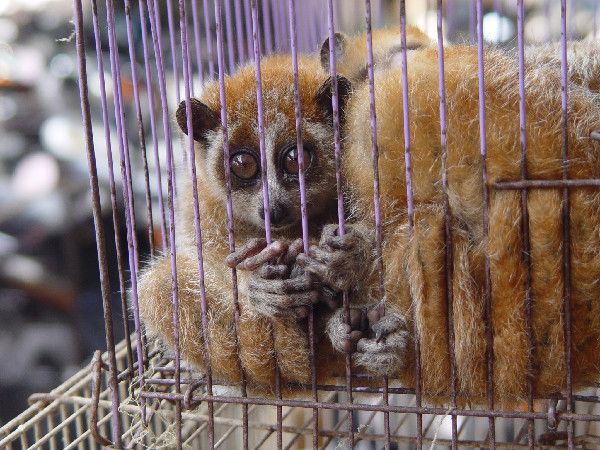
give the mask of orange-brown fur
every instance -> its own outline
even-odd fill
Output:
[[[563,294],[561,218],[562,191],[555,189],[529,191],[528,202],[531,240],[534,349],[528,347],[525,325],[525,267],[522,259],[520,192],[495,190],[491,187],[495,181],[520,179],[519,110],[517,59],[499,50],[486,49],[485,69],[488,169],[490,192],[489,252],[484,241],[478,106],[477,52],[475,47],[446,48],[447,135],[449,196],[452,219],[454,270],[453,308],[458,395],[462,400],[476,402],[485,397],[486,377],[484,307],[485,253],[490,256],[495,396],[503,402],[526,398],[528,355],[531,351],[536,395],[547,395],[565,388],[562,304]],[[377,118],[387,304],[389,308],[403,313],[416,328],[421,341],[423,394],[432,400],[449,398],[449,357],[445,295],[444,230],[438,90],[437,49],[424,49],[409,64],[410,127],[415,218],[414,237],[410,232],[407,223],[400,70],[392,70],[376,75]],[[596,381],[600,372],[600,287],[597,282],[600,277],[600,192],[588,188],[571,192],[573,375],[576,388]],[[560,76],[555,64],[536,64],[527,65],[527,169],[531,179],[560,179],[562,175],[561,102]],[[344,169],[360,217],[372,225],[372,183],[370,143],[368,85],[355,92],[349,103],[345,140]],[[597,178],[600,174],[600,143],[590,139],[590,132],[600,127],[600,113],[597,95],[572,83],[569,92],[569,169],[571,178]],[[414,384],[412,357],[398,375],[405,384]]]
[[[365,81],[367,77],[367,44],[366,33],[348,36],[339,33],[336,37],[337,44],[336,49],[336,68],[338,73],[344,76],[354,83]],[[400,67],[399,54],[400,56],[401,37],[399,27],[391,27],[372,30],[372,41],[374,68],[377,71],[384,70],[390,67]],[[432,45],[432,41],[418,28],[411,26],[406,27],[406,44],[408,49],[418,49]],[[324,66],[328,71],[329,63],[329,41],[327,38],[321,50],[321,60]]]
[[[231,271],[225,266],[225,259],[229,253],[227,232],[226,199],[223,184],[222,158],[217,161],[207,161],[201,144],[196,142],[196,163],[198,174],[199,203],[203,238],[204,266],[208,312],[211,365],[215,378],[226,383],[236,383],[241,379],[236,349]],[[290,319],[269,319],[252,309],[245,298],[248,272],[237,271],[241,313],[239,336],[239,356],[249,384],[259,391],[271,390],[274,383],[275,358],[278,362],[283,383],[310,382],[307,323]],[[203,342],[201,329],[200,291],[196,250],[194,239],[192,196],[189,172],[186,168],[179,175],[180,190],[176,220],[178,289],[180,312],[181,355],[186,361],[199,368],[205,367]],[[151,262],[141,275],[139,285],[140,315],[147,329],[172,347],[171,273],[169,255],[165,255]],[[257,147],[255,74],[252,64],[239,69],[234,76],[226,78],[226,95],[230,148],[251,142]],[[285,116],[286,126],[277,138],[295,140],[293,81],[290,57],[264,58],[262,68],[266,127]],[[315,93],[327,78],[316,58],[300,58],[299,63],[299,77],[305,140],[319,141],[318,131],[306,123],[324,123],[323,113],[314,104]],[[328,357],[318,360],[317,372],[320,380],[343,373],[341,358],[336,358],[327,339],[318,338],[317,353]],[[326,169],[320,181],[307,188],[314,207],[317,200],[310,196],[311,189],[315,189],[319,200],[325,205],[335,200],[335,190],[328,189],[335,183],[333,169]],[[234,229],[237,246],[244,245],[248,239],[264,236],[264,231],[250,226],[237,215],[243,212],[234,203]],[[212,82],[206,86],[200,99],[215,111],[220,111],[218,83]],[[325,141],[325,150],[319,155],[324,164],[333,165],[333,147]],[[273,238],[286,240],[302,236],[299,227],[281,235],[274,234]],[[320,223],[310,223],[311,238],[318,241]],[[319,219],[323,223],[331,220],[329,213],[336,214],[334,208]]]

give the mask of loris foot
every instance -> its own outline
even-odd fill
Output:
[[[395,312],[387,311],[384,315],[379,306],[368,312],[369,334],[358,341],[356,351],[353,358],[355,363],[364,367],[374,374],[391,376],[396,375],[404,367],[409,341],[409,334],[406,322],[403,316]]]
[[[252,272],[248,280],[247,289],[248,301],[257,312],[268,317],[291,317],[297,319],[302,319],[308,316],[310,306],[319,300],[319,290],[314,284],[310,276],[300,267],[292,263],[302,248],[302,240],[296,240],[291,243],[276,241],[268,245],[263,239],[252,239],[239,249],[227,257],[226,262],[228,266]]]
[[[344,312],[340,307],[330,319],[327,326],[327,332],[333,347],[340,352],[352,353],[352,359],[355,364],[363,367],[373,374],[393,376],[399,372],[404,366],[409,338],[405,320],[400,314],[389,312],[382,316],[378,306],[367,314],[363,309],[350,309],[350,325],[346,321]]]
[[[338,292],[354,288],[372,268],[372,251],[373,245],[368,232],[357,226],[348,225],[343,236],[338,236],[338,226],[334,224],[324,226],[319,245],[311,247],[308,254],[299,254],[296,262],[325,285]]]

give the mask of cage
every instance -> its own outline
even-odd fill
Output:
[[[52,392],[32,395],[30,408],[0,429],[0,448],[308,448],[600,448],[598,384],[592,383],[585,389],[575,390],[572,383],[570,285],[565,281],[563,303],[566,388],[549,396],[536,397],[528,378],[527,401],[508,407],[494,403],[489,255],[485,257],[487,289],[482,295],[486,324],[486,392],[484,406],[458,403],[455,368],[451,368],[449,400],[435,406],[423,400],[420,385],[419,338],[414,338],[416,347],[415,385],[403,387],[384,377],[369,383],[346,355],[345,376],[330,384],[316,382],[314,352],[310,361],[311,379],[299,396],[283,384],[276,368],[273,396],[247,392],[245,377],[233,385],[212,378],[210,367],[203,374],[183,360],[179,347],[179,325],[173,326],[175,344],[166,348],[147,336],[138,311],[138,279],[145,255],[139,255],[136,228],[145,229],[152,259],[163,253],[170,262],[171,278],[177,281],[175,207],[184,202],[194,203],[195,247],[202,280],[202,234],[198,195],[185,199],[174,167],[181,164],[196,181],[191,120],[187,122],[188,136],[180,140],[174,126],[175,107],[182,101],[190,117],[191,98],[199,96],[206,82],[213,79],[224,97],[226,76],[234,74],[241,63],[255,68],[257,86],[261,86],[260,62],[265,54],[289,53],[293,74],[298,77],[298,53],[317,53],[324,37],[334,42],[337,31],[365,30],[365,76],[375,108],[372,30],[385,24],[399,29],[402,84],[407,82],[406,22],[416,23],[432,36],[441,74],[437,99],[443,131],[447,105],[444,77],[445,40],[472,46],[479,56],[479,110],[485,112],[483,85],[484,37],[506,51],[516,50],[514,84],[521,87],[519,144],[526,153],[525,112],[525,42],[557,40],[556,57],[561,71],[564,166],[569,162],[567,135],[568,94],[568,39],[596,33],[598,1],[451,1],[423,2],[283,0],[217,0],[113,2],[74,0],[74,34],[79,72],[79,84],[104,306],[107,352],[97,352],[90,364]],[[569,217],[569,194],[576,189],[597,189],[600,179],[570,179],[566,168],[559,180],[529,179],[525,168],[519,180],[487,186],[483,170],[482,189],[511,190],[524,197],[534,189],[552,189],[563,195],[562,218]],[[119,269],[119,279],[109,279],[106,258],[106,237],[100,216],[103,209],[112,211],[115,231],[125,222],[126,236],[115,235]],[[131,320],[114,323],[110,293],[118,286],[124,311],[131,301]],[[405,146],[408,215],[413,205],[410,143],[405,135],[397,137]],[[331,95],[336,159],[341,150],[337,81]],[[569,226],[562,234],[565,280],[570,272]],[[231,192],[226,199],[230,251],[235,246]],[[523,301],[531,340],[532,291],[530,278]],[[450,361],[455,357],[452,317],[447,318]],[[178,290],[174,282],[172,321],[180,321]],[[332,79],[336,79],[335,45],[326,54]],[[302,200],[303,244],[308,248],[306,202]],[[302,118],[297,77],[294,84],[296,120]],[[127,339],[115,344],[112,330],[122,326]],[[375,223],[381,252],[381,223],[376,202]],[[310,341],[315,341],[312,309],[307,324]],[[528,259],[528,231],[523,231],[523,259]],[[257,87],[258,123],[263,112],[262,95]],[[481,157],[485,168],[487,145],[481,132]],[[116,179],[113,153],[118,156],[121,179]],[[198,329],[207,329],[204,305]],[[338,180],[337,201],[343,206],[343,193]],[[116,208],[119,195],[124,196],[124,212]],[[234,293],[237,297],[236,270],[231,269]],[[375,131],[372,145],[374,162],[378,151]],[[489,204],[483,203],[484,221],[489,220]],[[408,84],[403,84],[404,102],[408,105]],[[340,229],[347,217],[339,206]],[[265,212],[265,230],[269,234],[269,213]],[[374,114],[370,116],[371,131],[377,125]],[[485,132],[485,113],[478,120]],[[405,130],[410,126],[408,115],[404,115]],[[239,305],[234,320],[238,331]],[[126,243],[127,252],[120,252],[121,242]],[[526,199],[521,205],[523,216],[527,208]],[[226,117],[220,120],[227,131]]]

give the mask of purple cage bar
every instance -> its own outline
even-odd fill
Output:
[[[600,179],[569,180],[567,39],[571,36],[574,2],[560,1],[560,52],[563,174],[560,180],[529,180],[526,161],[527,155],[525,69],[525,0],[516,1],[519,107],[520,180],[489,183],[487,176],[486,110],[484,67],[483,0],[470,0],[465,14],[478,54],[480,151],[482,165],[483,221],[486,247],[489,238],[490,190],[519,190],[523,266],[527,268],[525,297],[526,335],[530,348],[534,347],[532,324],[534,301],[532,292],[528,192],[532,189],[556,189],[562,191],[562,268],[564,280],[563,309],[566,391],[549,400],[548,412],[536,410],[533,377],[527,377],[527,411],[498,409],[495,404],[491,274],[490,254],[485,257],[486,408],[469,408],[458,405],[454,356],[452,215],[448,195],[446,96],[444,70],[444,31],[453,32],[458,25],[459,2],[436,0],[439,84],[440,140],[445,223],[444,228],[448,350],[450,358],[450,408],[423,406],[421,396],[421,355],[419,338],[415,336],[415,387],[390,387],[386,377],[381,387],[361,386],[362,374],[353,373],[351,354],[345,356],[345,385],[317,385],[314,319],[311,307],[308,324],[310,345],[311,383],[298,387],[310,389],[310,399],[283,398],[279,367],[276,362],[275,399],[248,397],[245,375],[239,358],[241,396],[215,395],[211,365],[200,217],[190,99],[202,89],[194,84],[194,76],[202,82],[217,78],[219,86],[227,196],[228,238],[230,252],[235,250],[225,90],[225,73],[232,73],[238,65],[253,61],[256,77],[256,93],[266,241],[271,242],[261,66],[262,55],[290,51],[293,81],[298,158],[303,249],[309,249],[305,170],[301,124],[302,118],[298,74],[298,52],[315,50],[326,34],[333,43],[341,3],[334,0],[325,3],[273,0],[214,0],[212,9],[208,0],[179,0],[177,8],[168,0],[164,4],[156,0],[139,0],[144,71],[139,70],[131,0],[124,0],[127,47],[133,86],[133,104],[126,105],[122,85],[121,60],[113,0],[106,0],[106,30],[100,20],[96,0],[90,0],[100,92],[101,117],[107,154],[110,206],[114,229],[119,230],[123,213],[127,233],[128,265],[126,270],[119,235],[115,230],[121,307],[126,308],[126,289],[129,276],[136,351],[135,356],[128,321],[124,320],[128,366],[119,372],[116,359],[106,249],[96,165],[84,40],[84,13],[82,0],[74,0],[75,24],[82,114],[89,168],[108,352],[107,364],[95,358],[94,408],[97,414],[102,370],[107,370],[107,387],[111,392],[111,440],[101,435],[96,414],[91,425],[92,434],[101,444],[123,447],[123,424],[120,419],[118,386],[122,381],[133,382],[138,393],[143,423],[148,425],[149,404],[158,399],[175,403],[176,446],[183,449],[182,413],[206,401],[208,409],[208,448],[214,448],[217,405],[238,404],[242,409],[242,446],[249,449],[249,407],[255,404],[276,407],[277,422],[260,444],[276,431],[278,449],[283,449],[285,407],[312,409],[312,419],[308,421],[313,448],[324,448],[319,438],[326,438],[325,447],[335,438],[345,437],[351,447],[364,438],[353,412],[370,412],[369,425],[379,413],[383,416],[383,435],[378,438],[387,450],[399,439],[397,432],[410,415],[416,418],[416,430],[410,441],[421,449],[432,422],[423,428],[423,415],[450,415],[452,437],[445,442],[453,449],[463,445],[458,417],[487,418],[489,448],[505,447],[496,437],[496,419],[522,419],[525,423],[521,430],[529,448],[536,448],[536,420],[546,421],[552,429],[553,422],[565,421],[568,449],[577,446],[575,422],[600,422],[600,414],[576,412],[575,401],[599,403],[600,396],[573,393],[572,360],[570,190],[576,188],[600,188]],[[174,366],[153,368],[162,378],[149,378],[147,371],[150,357],[139,316],[137,285],[139,262],[133,182],[135,166],[143,170],[150,253],[168,252],[171,262],[174,339]],[[179,311],[174,203],[191,200],[194,204],[194,227],[206,368],[206,375],[199,380],[189,376],[182,364],[179,343]],[[370,0],[364,0],[367,47],[367,79],[370,91],[370,121],[376,243],[381,298],[384,298],[383,236],[380,210],[374,57]],[[414,233],[414,202],[412,184],[409,90],[406,38],[406,1],[399,0],[399,18],[407,212],[410,233]],[[335,46],[329,46],[329,64],[332,87],[333,122],[339,235],[345,234],[346,223],[341,165],[342,143]],[[186,102],[188,134],[182,146],[185,173],[192,181],[192,199],[180,199],[177,191],[170,100]],[[114,112],[109,114],[101,34],[107,32]],[[321,429],[319,414],[323,409],[345,412],[330,433]],[[148,136],[152,141],[158,211],[153,211],[149,164],[146,153]],[[237,272],[231,268],[236,346],[240,312]],[[163,52],[164,38],[168,43],[174,90],[169,91]],[[133,109],[137,128],[137,143],[132,141],[126,119],[127,106]],[[415,394],[415,406],[392,404],[389,395]],[[113,139],[117,139],[121,173],[120,185],[114,178]],[[381,395],[381,405],[354,400],[354,392]],[[320,400],[318,392],[345,393],[346,401]],[[384,23],[384,1],[375,1],[376,25]],[[144,126],[142,88],[146,89],[150,126]],[[163,198],[161,159],[166,162],[167,208]],[[404,414],[396,430],[390,430],[390,414]],[[124,211],[118,212],[117,191],[123,186]],[[593,3],[592,31],[596,35],[598,2]],[[349,294],[343,293],[343,307],[349,324]],[[154,220],[160,225],[161,243],[156,247]],[[566,411],[554,411],[556,401],[565,400]],[[161,20],[164,12],[169,32],[163,35]],[[498,12],[507,7],[494,0],[492,9]],[[551,17],[550,1],[544,1],[544,14]],[[162,134],[156,125],[160,111],[163,124]],[[152,386],[170,387],[168,391],[155,391]],[[154,109],[158,87],[160,110]],[[529,374],[534,371],[531,355],[528,361]],[[346,421],[347,431],[337,431]],[[116,138],[110,134],[114,122]],[[158,146],[162,136],[166,148]],[[152,49],[147,39],[149,26]]]

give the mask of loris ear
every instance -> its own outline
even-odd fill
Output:
[[[220,124],[220,115],[205,104],[196,99],[190,99],[191,105],[193,139],[196,141],[203,141],[205,138],[206,132],[217,128]],[[182,131],[186,134],[188,134],[186,101],[182,101],[177,109],[176,116],[177,122]]]
[[[343,57],[345,53],[347,38],[343,33],[335,33],[334,35],[335,49],[336,61],[340,61]],[[322,67],[329,73],[330,67],[330,54],[329,56],[330,48],[330,38],[328,37],[323,43],[321,47],[320,54],[320,59]]]
[[[332,96],[332,79],[330,76],[319,89],[315,97],[315,101],[321,110],[325,112],[328,117],[333,117]],[[339,113],[340,111],[340,118],[343,119],[345,106],[349,97],[352,92],[352,86],[349,80],[342,76],[337,75],[338,99]]]

